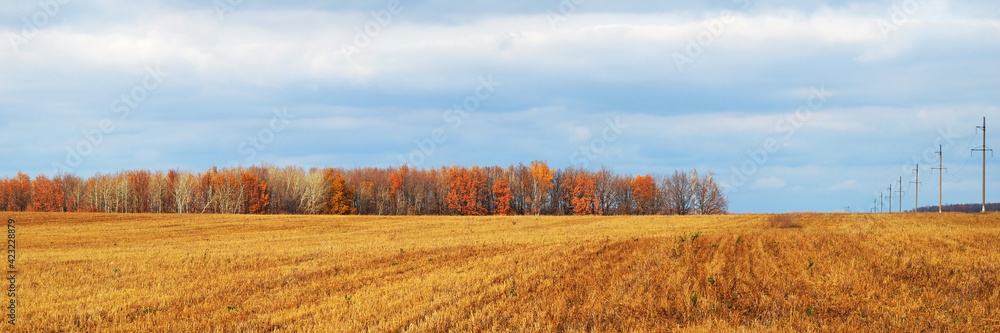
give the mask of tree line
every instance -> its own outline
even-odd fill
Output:
[[[675,172],[671,175],[619,175],[605,168],[595,171],[578,168],[552,169],[545,162],[536,161],[528,165],[521,164],[504,167],[444,167],[433,169],[419,169],[406,166],[383,168],[324,169],[314,168],[308,170],[295,166],[278,167],[268,165],[219,169],[215,167],[201,172],[130,170],[84,178],[63,174],[49,178],[42,174],[32,179],[20,171],[15,177],[0,179],[0,209],[10,211],[143,213],[299,214],[430,215],[578,215],[726,214],[728,202],[711,173],[700,175],[697,170]]]
[[[943,212],[952,212],[975,213],[982,213],[982,203],[975,203],[973,204],[948,204],[940,207]],[[939,211],[939,206],[932,206],[920,207],[918,212],[925,213],[935,213]],[[1000,211],[1000,203],[986,203],[986,210],[989,212],[993,212]],[[907,212],[912,212],[912,210],[907,210]]]

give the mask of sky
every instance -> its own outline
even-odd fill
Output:
[[[1000,50],[1000,3],[991,0],[823,1],[536,1],[256,1],[252,0],[138,1],[2,0],[0,20],[0,176],[73,173],[83,177],[129,169],[187,169],[260,164],[341,167],[512,165],[541,159],[556,167],[609,168],[620,174],[669,174],[679,169],[713,173],[727,191],[732,212],[869,211],[875,198],[902,179],[904,210],[914,206],[916,164],[920,164],[920,206],[937,204],[939,146],[948,172],[943,175],[944,203],[973,203],[981,200],[982,155],[970,151],[982,146],[983,116],[987,118],[987,147],[1000,148]],[[998,158],[987,155],[987,185],[994,189],[1000,180]],[[987,201],[1000,202],[1000,191],[993,190]]]

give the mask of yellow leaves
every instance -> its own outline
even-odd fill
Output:
[[[536,161],[531,162],[530,168],[534,181],[537,185],[541,191],[546,191],[551,188],[554,174],[555,171],[549,168],[545,161]]]

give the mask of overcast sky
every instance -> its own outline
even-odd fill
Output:
[[[730,193],[731,211],[744,212],[870,210],[874,198],[903,176],[903,209],[913,209],[913,164],[921,163],[921,205],[937,204],[936,150],[944,145],[946,203],[979,202],[981,157],[969,151],[983,144],[975,129],[988,116],[988,145],[1000,149],[1000,5],[994,0],[854,1],[592,1],[287,1],[278,3],[249,0],[156,1],[4,1],[0,9],[0,176],[68,172],[83,176],[135,168],[200,170],[213,166],[262,164],[346,167],[377,166],[507,165],[544,159],[554,166],[607,167],[624,174],[665,174],[681,168],[715,172]],[[988,159],[988,184],[998,184],[998,159]],[[1000,202],[1000,188],[987,199]]]

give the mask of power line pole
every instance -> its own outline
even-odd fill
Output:
[[[885,207],[884,196],[884,192],[880,192],[880,209],[879,211],[880,213],[884,213]]]
[[[892,213],[892,183],[889,183],[889,212]]]
[[[890,183],[890,185],[888,189],[889,193],[889,206],[888,204],[889,209],[889,213],[892,213],[892,195],[893,197],[892,183]]]
[[[915,184],[916,185],[915,194],[915,206],[914,213],[918,213],[919,207],[919,186],[920,182],[919,173],[919,164],[917,164],[915,169],[914,169],[916,173],[916,181],[910,182]]]
[[[948,169],[943,168],[943,146],[939,144],[939,150],[937,153],[939,156],[939,168],[932,168],[932,170],[939,170],[939,213],[943,213],[943,172]]]
[[[983,121],[983,126],[977,126],[977,131],[982,128],[983,136],[983,144],[982,148],[974,149],[972,151],[981,151],[983,154],[983,183],[982,192],[982,213],[986,213],[986,152],[990,151],[992,156],[993,150],[986,147],[986,119],[984,116]]]
[[[903,193],[902,186],[902,178],[900,175],[899,182],[898,192],[899,194],[899,198],[898,202],[899,208],[898,212],[901,213],[902,213],[902,196],[904,192]]]
[[[872,213],[876,213],[878,210],[878,198],[875,198],[874,201],[872,211]]]

